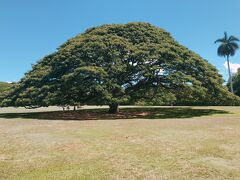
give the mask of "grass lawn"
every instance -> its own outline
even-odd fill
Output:
[[[46,109],[29,110],[9,108],[0,109],[0,179],[124,179],[240,179],[240,107],[144,107],[129,107],[121,108],[121,113],[117,115],[106,115],[106,108],[93,109],[86,107],[76,112],[58,112],[56,106]]]

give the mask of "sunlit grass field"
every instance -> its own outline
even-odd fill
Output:
[[[0,179],[124,179],[240,179],[240,107],[121,107],[121,113],[117,115],[107,115],[105,107],[85,107],[75,112],[62,112],[60,108],[52,107],[51,108],[30,110],[9,108],[0,109]]]

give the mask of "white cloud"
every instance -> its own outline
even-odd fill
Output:
[[[239,67],[240,69],[240,64],[235,63],[231,63],[230,61],[229,65],[230,63],[230,69],[232,73],[236,73],[238,69]],[[227,70],[228,69],[227,60],[224,64],[224,66]]]

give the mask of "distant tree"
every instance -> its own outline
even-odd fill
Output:
[[[238,40],[239,42],[239,39],[234,36],[230,36],[229,38],[226,32],[224,32],[224,37],[216,40],[215,43],[220,43],[220,47],[219,45],[217,52],[219,56],[222,56],[227,58],[228,69],[229,77],[230,88],[232,93],[234,93],[232,81],[232,77],[231,73],[229,60],[229,56],[234,56],[236,51],[239,47],[237,43]]]
[[[234,87],[234,94],[235,94],[239,96],[240,96],[240,67],[237,72],[238,73],[233,74],[232,78],[232,82]],[[230,83],[228,81],[227,85],[229,89],[230,87]]]
[[[239,103],[239,98],[228,92],[227,88],[222,86],[223,80],[217,69],[212,65],[195,53],[189,50],[175,41],[168,32],[147,23],[131,23],[120,25],[105,25],[95,28],[88,29],[85,33],[79,35],[69,40],[64,44],[54,53],[40,60],[21,80],[10,93],[6,96],[2,102],[2,106],[25,106],[32,107],[56,105],[61,106],[85,104],[104,105],[109,105],[109,113],[117,113],[119,104],[135,104],[141,102],[148,104],[198,104],[216,105],[233,103]]]
[[[6,97],[6,95],[10,90],[13,86],[14,84],[13,83],[1,82],[0,83],[0,101],[5,95]],[[1,105],[1,101],[0,103]]]
[[[0,83],[0,92],[6,91],[10,89],[13,85],[13,83],[1,82]]]

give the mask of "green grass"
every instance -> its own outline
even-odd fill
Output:
[[[0,179],[240,179],[240,107],[201,107],[183,108],[157,107],[151,108],[139,107],[137,108],[122,108],[120,116],[112,115],[105,115],[106,108],[94,110],[85,109],[75,112],[67,112],[62,120],[56,120],[61,116],[65,115],[61,112],[56,112],[56,108],[52,108],[53,112],[45,112],[45,109],[35,110],[28,110],[8,108],[0,110]]]

